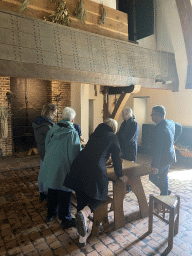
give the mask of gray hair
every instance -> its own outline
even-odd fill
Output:
[[[54,112],[57,108],[57,105],[50,103],[46,104],[45,104],[42,109],[41,114],[41,115],[46,117],[51,118]]]
[[[76,114],[75,110],[73,108],[69,107],[65,107],[62,112],[62,118],[68,121],[71,121],[75,118]]]
[[[157,105],[152,108],[152,109],[158,116],[163,117],[166,115],[166,111],[164,107],[165,106],[159,105]]]
[[[116,133],[118,128],[118,122],[116,120],[109,118],[105,120],[104,121],[103,123],[111,127],[114,133]]]
[[[122,110],[122,112],[126,113],[124,114],[131,116],[129,117],[133,117],[133,112],[131,108],[127,107]]]

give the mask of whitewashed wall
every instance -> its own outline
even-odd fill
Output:
[[[159,90],[152,90],[143,88],[136,96],[143,97],[149,96],[148,107],[147,122],[152,123],[150,115],[151,109],[155,105],[159,104],[164,105],[167,111],[167,117],[176,121],[183,125],[188,126],[192,126],[192,120],[191,116],[192,110],[192,90],[186,90],[185,86],[187,74],[187,65],[188,65],[186,52],[184,39],[178,11],[175,0],[155,0],[155,35],[150,36],[146,38],[139,40],[139,45],[148,48],[156,49],[164,51],[174,52],[175,54],[177,70],[179,78],[179,91],[175,92]],[[126,106],[133,108],[133,101],[132,96],[127,102]]]
[[[94,2],[102,4],[111,8],[116,9],[116,0],[91,0]]]

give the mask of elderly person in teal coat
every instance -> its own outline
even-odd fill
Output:
[[[71,108],[65,107],[62,113],[62,120],[50,130],[47,134],[45,144],[45,149],[46,151],[42,169],[41,178],[45,185],[49,188],[48,191],[47,205],[48,209],[46,221],[47,222],[51,221],[56,216],[57,212],[60,220],[62,221],[61,225],[64,229],[75,225],[75,220],[71,216],[71,204],[72,190],[64,186],[63,185],[66,176],[70,169],[71,164],[81,150],[80,140],[78,134],[73,125],[73,121],[76,115],[75,111]]]

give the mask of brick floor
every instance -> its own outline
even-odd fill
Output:
[[[75,228],[63,230],[60,227],[60,220],[57,218],[47,225],[44,221],[46,214],[46,202],[40,203],[38,197],[38,189],[37,178],[39,170],[39,160],[37,156],[34,157],[0,159],[0,255],[6,256],[13,255],[24,255],[28,256],[43,255],[47,256],[51,255],[64,256],[77,255],[81,256],[86,255],[93,256],[100,255],[105,256],[116,255],[120,256],[133,255],[160,255],[167,246],[168,229],[168,225],[154,217],[153,233],[149,235],[145,235],[148,229],[148,218],[140,219],[128,223],[122,228],[118,230],[112,230],[113,213],[109,213],[110,230],[106,233],[101,230],[100,234],[89,238],[86,246],[80,249],[78,247],[78,236]],[[174,245],[172,250],[169,254],[170,256],[179,255],[183,256],[192,255],[192,167],[183,164],[173,166],[169,174],[170,189],[173,194],[179,194],[181,198],[179,234],[174,237]],[[134,194],[131,192],[126,195],[124,202],[124,211],[125,215],[132,213],[138,209],[138,205],[137,200]],[[159,194],[158,190],[149,180],[147,176],[141,178],[148,201],[149,194]],[[151,164],[147,155],[139,154],[137,161],[148,166]],[[72,206],[72,214],[75,215],[76,209]]]

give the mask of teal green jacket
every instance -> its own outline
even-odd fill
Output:
[[[43,163],[43,167],[41,173],[41,179],[44,184],[49,188],[63,190],[72,191],[63,185],[66,176],[70,170],[70,167],[73,161],[79,153],[81,149],[81,146],[78,134],[73,125],[70,121],[61,120],[58,124],[51,128],[47,134],[45,142],[45,155]]]

